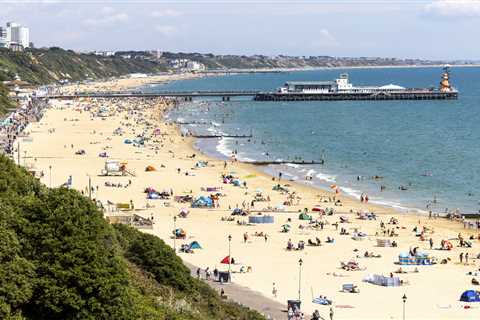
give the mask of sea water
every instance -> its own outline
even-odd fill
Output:
[[[193,121],[206,121],[207,125],[184,126],[184,130],[202,133],[253,134],[253,139],[205,139],[197,141],[197,147],[211,155],[226,159],[235,150],[241,160],[287,159],[326,160],[324,165],[293,165],[271,166],[264,169],[273,175],[282,172],[285,178],[326,188],[334,184],[340,187],[343,193],[358,197],[364,192],[368,194],[371,201],[404,210],[417,209],[425,212],[431,209],[438,212],[458,208],[463,212],[477,212],[479,208],[480,192],[480,67],[458,67],[451,70],[451,81],[460,92],[458,100],[447,101],[377,101],[255,102],[248,98],[234,98],[229,102],[222,102],[215,98],[187,103],[169,115],[171,120]],[[310,71],[277,73],[229,75],[174,82],[149,87],[148,90],[274,90],[288,81],[333,80],[343,72],[347,72],[353,85],[383,85],[392,83],[406,87],[437,87],[442,73],[442,68],[381,68],[377,69],[330,69]],[[312,176],[312,181],[306,181],[305,176]]]

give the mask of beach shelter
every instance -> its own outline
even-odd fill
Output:
[[[299,215],[299,219],[302,220],[312,220],[312,216],[311,216],[306,213],[302,213]]]
[[[464,292],[463,292],[460,298],[460,301],[467,302],[480,302],[480,292],[478,291],[472,290],[468,290]]]
[[[227,256],[221,260],[220,263],[225,264],[229,264],[231,263],[230,256]]]
[[[125,139],[124,142],[126,144],[132,144],[132,141],[129,139]]]
[[[156,168],[150,165],[148,165],[145,169],[146,172],[156,171]]]
[[[201,245],[196,241],[194,241],[190,243],[189,248],[192,249],[202,249]]]

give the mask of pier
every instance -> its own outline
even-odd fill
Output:
[[[301,93],[294,92],[288,93],[266,92],[257,93],[254,98],[255,101],[346,101],[344,100],[371,101],[398,100],[453,100],[458,98],[458,92],[423,91],[418,91],[389,92],[363,93],[316,93]]]
[[[150,98],[165,97],[184,98],[184,100],[189,101],[196,97],[221,97],[223,101],[229,101],[231,97],[253,97],[259,93],[259,91],[251,90],[227,91],[210,91],[166,91],[148,92],[136,91],[114,92],[86,92],[71,94],[54,94],[46,96],[44,98],[55,99],[63,99],[68,100],[80,98]]]

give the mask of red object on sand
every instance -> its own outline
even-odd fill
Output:
[[[231,257],[227,256],[221,260],[221,263],[224,264],[230,264],[230,258]]]

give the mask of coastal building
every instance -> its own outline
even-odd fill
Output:
[[[175,59],[170,61],[170,65],[175,69],[178,69],[186,71],[191,71],[193,72],[198,71],[202,71],[206,69],[205,65],[199,62],[187,59]]]
[[[115,51],[94,51],[93,54],[99,56],[110,57],[115,56]]]
[[[23,26],[15,22],[7,22],[6,27],[0,27],[0,47],[7,48],[12,49],[10,50],[20,51],[26,48],[30,47],[30,43],[29,28]]]
[[[9,40],[7,38],[7,29],[3,27],[0,27],[0,48],[8,48]]]

